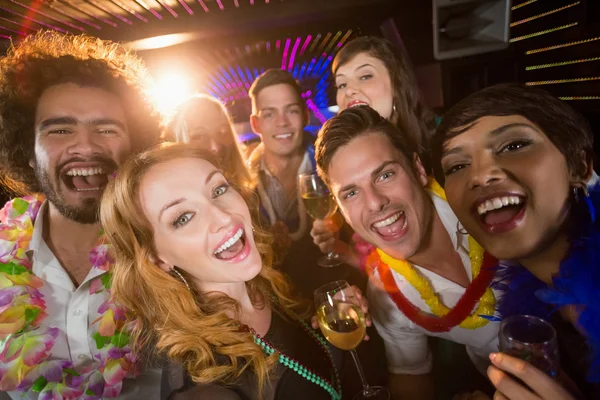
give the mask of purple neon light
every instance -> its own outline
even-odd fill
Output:
[[[111,2],[117,6],[125,11],[130,13],[136,17],[137,18],[146,23],[148,22],[148,19],[147,19],[135,11],[135,10],[128,7],[124,5],[120,1],[116,0],[111,0]]]
[[[81,23],[89,26],[99,30],[103,29],[100,26],[85,20],[78,18],[67,13],[55,7],[51,4],[45,4],[48,6],[54,11],[59,13],[67,17],[75,20]]]
[[[0,6],[0,10],[2,10],[6,11],[10,13],[26,19],[48,28],[56,30],[63,33],[68,33],[67,31],[59,27],[45,23],[30,17],[23,15],[20,14]]]
[[[198,0],[199,3],[205,12],[209,12],[209,10],[207,6],[205,4],[203,0]]]
[[[134,0],[136,3],[142,7],[147,11],[153,14],[157,19],[162,20],[163,18],[161,14],[160,14],[152,8],[147,5],[144,1],[140,0]]]
[[[120,19],[121,21],[130,25],[134,25],[131,21],[124,17],[118,14],[116,14],[108,10],[99,4],[95,1],[91,0],[89,0],[89,3],[104,12],[111,15],[116,18]]]
[[[11,39],[11,36],[4,35],[0,34],[0,38],[3,39]]]
[[[317,106],[311,98],[309,98],[305,101],[308,107],[310,111],[311,110],[317,119],[323,124],[325,123],[327,119],[325,117],[320,111]]]
[[[15,4],[35,13],[43,16],[54,21],[58,22],[83,32],[86,30],[83,27],[75,25],[67,21],[62,21],[55,18],[49,15],[29,6],[20,3],[14,0],[9,0],[12,2],[11,3]]]
[[[246,53],[247,54],[249,55],[251,52],[250,45],[246,45],[245,47]]]
[[[182,6],[188,13],[189,15],[193,15],[194,13],[191,9],[186,3],[184,0],[179,0],[179,2]]]
[[[266,50],[268,54],[270,51],[270,41],[267,41],[266,44]]]
[[[254,0],[250,0],[250,5],[254,5]]]
[[[217,3],[220,9],[220,10],[224,10],[224,7],[221,1],[222,0],[216,0]]]
[[[280,39],[279,41],[278,39],[276,42],[276,50],[279,51],[281,43]]]
[[[1,25],[0,24],[0,29],[3,29],[9,32],[15,33],[21,35],[26,36],[26,33],[19,31],[14,30]]]
[[[301,49],[300,54],[301,55],[303,55],[306,49],[312,38],[311,34],[310,36],[309,34],[306,38],[304,43]]]
[[[234,4],[236,8],[239,8],[239,4],[238,0],[234,0]]]
[[[288,70],[291,71],[292,71],[296,55],[297,51],[301,41],[301,39],[299,36],[296,40],[296,41],[292,50],[288,65]]]
[[[282,60],[282,64],[281,69],[285,70],[286,68],[286,62],[288,54],[291,41],[291,40],[289,37],[286,41],[283,53]]]
[[[178,18],[178,14],[163,0],[163,2],[161,2],[158,0],[153,0],[157,3],[165,8],[173,17]]]
[[[31,27],[22,25],[17,22],[11,20],[3,17],[0,17],[0,20],[19,26],[19,28],[22,28],[30,30],[35,32],[38,29]]]

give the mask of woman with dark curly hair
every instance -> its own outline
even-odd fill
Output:
[[[8,392],[11,398],[112,398],[128,399],[153,398],[159,391],[159,371],[149,372],[135,381],[130,378],[138,372],[136,358],[128,346],[130,326],[125,325],[125,310],[112,300],[109,292],[112,260],[107,254],[98,219],[100,199],[109,178],[125,158],[157,141],[160,135],[159,118],[147,101],[144,92],[151,79],[141,61],[117,44],[83,35],[78,36],[64,35],[54,32],[42,32],[28,37],[10,49],[0,63],[0,170],[3,182],[11,191],[28,196],[11,200],[0,212],[0,346],[5,350],[0,353],[0,392]]]

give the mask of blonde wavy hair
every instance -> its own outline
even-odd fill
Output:
[[[189,290],[182,281],[163,271],[150,260],[157,259],[152,228],[141,208],[139,199],[140,183],[144,176],[153,166],[176,159],[185,158],[204,159],[214,164],[215,156],[206,150],[187,145],[170,143],[160,145],[132,158],[120,167],[116,179],[107,186],[101,203],[101,221],[115,253],[111,292],[115,299],[129,310],[128,321],[133,325],[132,338],[133,351],[140,352],[155,343],[157,351],[182,364],[195,383],[234,383],[248,368],[256,374],[260,394],[267,380],[269,373],[276,363],[276,356],[267,357],[261,348],[255,344],[251,333],[240,330],[240,304],[224,294],[202,293],[195,289]],[[255,224],[254,233],[255,243],[261,255],[263,266],[259,274],[247,283],[249,294],[256,307],[261,307],[274,301],[279,304],[273,311],[280,311],[283,316],[291,319],[299,315],[304,319],[308,316],[306,304],[293,298],[290,285],[281,273],[272,268],[271,236]],[[230,363],[219,363],[218,356],[225,356]],[[232,319],[227,313],[233,310],[237,318]],[[191,282],[189,275],[181,271],[187,281]]]
[[[196,112],[200,109],[211,109],[217,113],[221,113],[228,120],[229,129],[228,133],[231,137],[234,144],[227,153],[227,159],[222,161],[222,167],[228,173],[231,180],[235,182],[238,186],[250,189],[253,188],[253,182],[247,169],[245,160],[237,139],[233,123],[227,110],[223,104],[217,99],[211,96],[204,94],[195,94],[178,106],[174,114],[171,118],[165,136],[166,140],[179,143],[191,143],[187,122],[190,115]]]

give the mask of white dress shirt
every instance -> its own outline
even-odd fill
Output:
[[[376,270],[369,281],[367,290],[371,315],[378,332],[384,340],[389,372],[393,374],[426,374],[432,370],[432,358],[428,346],[427,336],[435,336],[466,345],[467,352],[477,368],[483,373],[489,364],[488,354],[498,350],[498,336],[499,322],[490,322],[483,327],[474,330],[455,327],[447,332],[430,332],[412,322],[400,311],[384,289]],[[468,235],[460,231],[457,218],[446,201],[432,194],[434,206],[460,257],[471,281],[472,275],[469,253]],[[431,271],[412,264],[418,273],[429,281],[431,286],[440,299],[447,307],[452,308],[465,292],[465,288]],[[396,284],[404,296],[416,306],[427,313],[431,313],[430,309],[421,298],[417,290],[401,275],[391,269]]]
[[[93,338],[89,336],[89,327],[100,315],[97,311],[108,294],[104,291],[98,294],[89,294],[90,280],[104,273],[93,268],[79,287],[75,287],[70,277],[47,245],[43,238],[43,231],[44,217],[49,205],[45,201],[40,209],[36,219],[28,253],[32,261],[32,272],[45,283],[40,290],[46,303],[46,312],[48,316],[43,320],[42,325],[55,327],[60,330],[48,360],[59,359],[70,360],[76,368],[94,363],[93,353],[96,348],[96,344]],[[161,371],[157,369],[144,371],[137,378],[124,380],[122,393],[116,398],[125,400],[134,399],[152,400],[160,398],[160,391]],[[37,399],[37,395],[26,396],[20,392],[9,392],[11,399]]]

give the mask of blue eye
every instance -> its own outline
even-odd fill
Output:
[[[195,214],[192,212],[185,212],[177,217],[173,222],[172,224],[174,228],[179,228],[186,225],[193,218]]]

